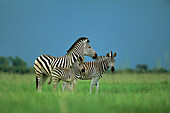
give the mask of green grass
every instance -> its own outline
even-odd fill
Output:
[[[47,85],[47,82],[43,87],[41,94],[35,90],[35,75],[24,75],[10,74],[0,73],[0,113],[55,113],[59,112],[64,113],[102,113],[106,112],[111,113],[168,113],[170,109],[170,74],[109,74],[104,74],[103,78],[100,81],[99,92],[97,95],[94,90],[92,94],[89,94],[90,82],[92,81],[83,81],[79,80],[77,84],[75,92],[62,92],[61,89],[62,82],[60,82],[59,86],[55,92],[52,91],[52,85]]]

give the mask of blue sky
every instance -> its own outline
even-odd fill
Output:
[[[104,55],[111,50],[117,52],[116,63],[116,68],[135,68],[137,64],[147,64],[151,68],[163,67],[170,70],[170,0],[0,0],[0,56],[18,56],[27,61],[30,66],[33,65],[34,60],[39,56],[43,54],[49,54],[55,56],[63,56],[73,43],[80,37],[84,36],[88,37],[93,48],[99,55]],[[91,61],[91,58],[86,57],[86,61]]]

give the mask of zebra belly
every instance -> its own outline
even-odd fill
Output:
[[[86,73],[80,75],[79,79],[84,80],[91,80],[92,78],[92,74],[89,73],[85,74]]]
[[[74,75],[65,75],[67,76],[63,76],[61,80],[65,82],[71,82],[75,79]]]

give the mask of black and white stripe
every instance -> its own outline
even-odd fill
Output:
[[[79,79],[86,80],[92,79],[93,77],[98,76],[100,79],[102,77],[104,72],[109,68],[108,63],[108,59],[104,59],[106,60],[96,61],[88,62],[84,62],[83,69],[85,70],[82,71]]]
[[[76,82],[79,77],[81,69],[82,69],[83,65],[83,61],[81,57],[79,57],[77,61],[74,63],[72,67],[68,68],[57,67],[52,70],[53,84],[54,82],[53,88],[54,92],[55,90],[57,86],[57,85],[60,81],[61,80],[68,83],[68,84],[72,83],[71,84],[73,83],[73,89],[75,89]],[[68,88],[69,90],[71,89],[69,88]]]
[[[96,53],[91,47],[88,43],[89,42],[88,38],[84,37],[80,38],[71,46],[69,50],[68,50],[66,55],[61,57],[56,57],[49,55],[42,55],[37,58],[34,63],[34,66],[36,74],[36,88],[40,91],[43,84],[44,84],[48,77],[51,77],[51,73],[54,68],[58,67],[69,68],[74,64],[78,57],[83,57],[85,55],[89,56],[93,58],[97,58],[97,54]]]
[[[84,62],[83,67],[81,71],[79,79],[84,80],[90,80],[92,79],[90,90],[91,93],[92,91],[92,89],[95,84],[96,86],[96,92],[98,92],[99,84],[99,79],[101,79],[103,75],[103,73],[111,67],[112,73],[114,70],[114,65],[115,61],[114,57],[116,57],[116,51],[113,56],[112,54],[112,50],[110,54],[106,53],[108,54],[105,56],[99,56],[97,59],[97,61],[88,62]],[[64,86],[65,84],[64,82],[63,86],[63,90],[66,86]]]

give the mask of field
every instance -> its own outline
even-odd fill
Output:
[[[121,74],[104,74],[104,77],[100,81],[99,92],[97,95],[95,92],[95,88],[93,93],[89,95],[90,81],[83,81],[79,80],[77,84],[75,92],[61,92],[61,86],[62,82],[60,82],[59,86],[55,92],[52,91],[52,85],[48,85],[47,82],[43,87],[41,94],[35,90],[35,75],[31,74],[22,75],[16,74],[10,74],[0,73],[0,113],[55,113],[59,112],[64,113],[102,113],[106,112],[111,113],[169,113],[170,109],[170,74],[125,74],[127,73]]]

